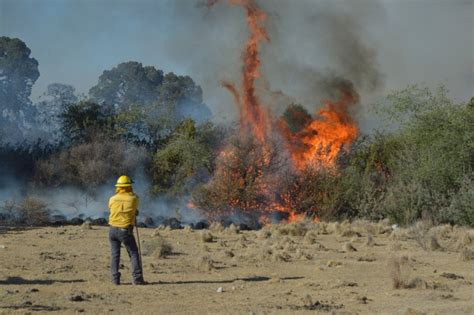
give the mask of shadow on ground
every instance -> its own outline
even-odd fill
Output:
[[[0,285],[48,285],[56,283],[77,283],[84,282],[86,281],[82,279],[64,280],[45,279],[45,280],[40,279],[28,280],[30,279],[25,279],[21,277],[6,277],[8,278],[4,280],[0,280]]]

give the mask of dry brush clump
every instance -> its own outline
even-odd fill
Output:
[[[32,196],[28,196],[18,202],[14,200],[4,202],[2,209],[6,219],[7,224],[21,225],[38,226],[47,225],[50,221],[50,211],[46,203],[40,199]]]
[[[214,241],[214,237],[212,233],[206,230],[201,232],[201,238],[202,242],[207,243],[213,242]]]
[[[200,271],[207,272],[211,271],[216,268],[215,263],[215,262],[210,256],[206,255],[205,256],[201,256],[196,259],[195,263],[195,267]]]
[[[388,266],[390,271],[390,277],[392,281],[393,288],[396,289],[406,288],[408,286],[410,273],[409,259],[408,256],[401,256],[397,257],[391,257],[388,262]]]
[[[144,240],[142,246],[142,254],[145,256],[153,256],[156,258],[165,258],[173,253],[173,248],[171,244],[167,242],[164,238],[158,235],[153,238],[148,240]]]

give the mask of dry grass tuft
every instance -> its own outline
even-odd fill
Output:
[[[313,231],[309,231],[305,236],[303,240],[304,243],[310,245],[312,245],[316,243],[317,241],[317,233]]]
[[[343,245],[343,246],[342,250],[346,252],[354,252],[358,250],[351,244],[353,243],[347,242]]]
[[[408,233],[406,229],[398,228],[392,231],[389,237],[390,240],[395,241],[407,241],[409,237]]]
[[[166,241],[163,237],[159,236],[155,238],[150,240],[143,241],[142,250],[142,254],[145,256],[152,256],[152,255],[157,258],[164,258],[172,254],[173,250],[171,244]]]
[[[209,230],[215,233],[220,233],[224,231],[224,226],[219,222],[212,222],[209,227]]]
[[[389,259],[388,264],[389,269],[393,287],[395,289],[407,288],[409,284],[409,272],[410,274],[409,258],[406,256],[401,256],[399,257],[393,257]]]
[[[375,241],[372,235],[370,233],[369,235],[368,233],[367,238],[365,245],[369,247],[371,247],[375,245],[376,245]]]
[[[260,239],[267,239],[271,237],[272,236],[272,232],[270,230],[266,229],[263,229],[257,232],[257,237]]]
[[[91,230],[92,228],[92,226],[91,221],[87,220],[86,221],[85,220],[81,226],[81,229],[86,230]]]
[[[225,230],[226,233],[231,234],[239,234],[240,232],[240,230],[236,225],[232,224],[228,226]]]
[[[443,249],[441,245],[440,245],[436,236],[437,235],[431,235],[431,237],[429,239],[428,248],[433,251],[440,250],[442,250]]]
[[[205,255],[207,256],[202,256],[197,259],[196,262],[196,268],[201,271],[208,272],[216,268],[215,266],[215,262],[210,258],[212,257]]]
[[[201,236],[201,240],[206,243],[213,242],[214,238],[213,234],[211,232],[204,230],[206,231],[202,231]]]

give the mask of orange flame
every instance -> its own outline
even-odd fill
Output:
[[[304,129],[296,134],[292,134],[284,125],[282,131],[287,140],[287,146],[290,152],[294,165],[299,169],[303,169],[310,165],[328,168],[333,167],[339,152],[341,148],[348,150],[350,144],[358,137],[358,127],[350,115],[347,107],[357,101],[357,96],[350,92],[346,91],[342,91],[342,97],[337,101],[324,100],[325,107],[319,110],[319,115],[320,119],[316,119],[308,123]]]
[[[242,90],[240,93],[233,83],[223,81],[222,85],[230,91],[234,98],[240,113],[240,129],[242,133],[250,132],[262,143],[264,143],[269,127],[268,118],[265,109],[261,106],[260,101],[255,91],[255,82],[260,76],[259,70],[261,63],[259,55],[259,44],[263,41],[270,41],[267,32],[263,24],[267,17],[265,12],[252,0],[229,0],[229,4],[240,6],[244,8],[246,12],[246,20],[250,33],[245,45],[242,55],[243,62],[242,73]],[[208,6],[212,6],[218,2],[217,0],[208,0]]]

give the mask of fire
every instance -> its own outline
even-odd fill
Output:
[[[357,100],[357,96],[350,92],[346,91],[342,91],[342,96],[338,101],[334,102],[327,100],[323,101],[325,107],[319,110],[319,118],[310,122],[300,131],[293,135],[285,125],[280,124],[282,132],[287,140],[287,146],[290,152],[294,165],[299,169],[303,169],[310,165],[328,168],[334,167],[336,158],[341,148],[348,150],[350,144],[358,137],[358,127],[350,115],[348,109],[349,105],[354,104]]]
[[[281,150],[273,140],[278,131],[290,156],[291,169],[301,171],[309,167],[333,168],[336,164],[336,159],[341,149],[348,150],[350,145],[358,137],[358,126],[349,114],[349,106],[358,102],[358,96],[351,86],[340,86],[341,96],[338,101],[323,100],[324,107],[316,113],[316,118],[312,119],[309,115],[301,131],[292,132],[282,119],[278,121],[271,116],[257,95],[255,85],[260,73],[261,60],[259,54],[259,48],[262,43],[271,41],[264,25],[267,18],[266,13],[252,0],[228,0],[228,4],[242,7],[246,13],[246,20],[249,33],[242,52],[242,69],[240,89],[232,82],[222,81],[222,86],[230,92],[239,111],[240,141],[236,146],[230,145],[218,154],[217,165],[214,177],[204,188],[204,201],[198,204],[208,211],[208,217],[215,218],[242,213],[257,215],[261,224],[271,223],[270,214],[282,214],[283,221],[295,222],[307,219],[304,211],[312,213],[313,221],[318,221],[317,205],[301,208],[297,207],[298,188],[306,183],[300,183],[289,191],[281,192],[277,189],[284,175],[275,175],[279,168],[275,152],[281,154]],[[221,0],[208,0],[209,8]]]
[[[250,33],[243,50],[242,57],[243,64],[242,71],[242,90],[240,93],[233,83],[225,81],[221,82],[223,86],[228,89],[233,96],[239,110],[240,118],[240,128],[242,133],[251,132],[261,143],[265,142],[269,126],[270,126],[267,113],[261,104],[255,90],[255,82],[260,76],[259,70],[261,63],[259,55],[259,44],[264,41],[270,41],[267,32],[263,25],[267,17],[265,12],[252,0],[229,0],[229,4],[240,6],[244,8],[246,12],[246,20]],[[218,2],[217,0],[208,0],[208,6],[212,6]]]

